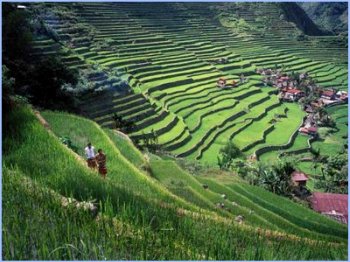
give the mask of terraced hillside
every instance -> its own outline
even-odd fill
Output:
[[[347,90],[347,48],[338,46],[331,36],[314,36],[299,42],[296,36],[302,33],[295,24],[287,21],[280,5],[271,3],[261,3],[257,9],[251,4],[212,4],[204,5],[196,3],[76,3],[72,5],[46,5],[41,12],[41,18],[55,36],[56,42],[51,39],[41,39],[36,42],[36,51],[47,53],[60,53],[68,66],[86,70],[93,89],[98,90],[108,89],[105,94],[87,99],[81,107],[82,113],[105,127],[113,127],[113,114],[117,113],[135,124],[130,136],[136,138],[148,137],[154,130],[163,149],[177,156],[200,160],[215,165],[217,152],[228,140],[232,140],[247,156],[263,148],[269,147],[293,150],[302,138],[295,136],[304,115],[297,104],[283,104],[279,101],[273,88],[263,86],[260,75],[255,74],[255,68],[279,66],[288,71],[308,72],[323,87],[332,87],[342,90]],[[241,73],[248,77],[248,81],[235,88],[224,90],[215,87],[219,77],[238,81]],[[288,115],[271,124],[276,115],[286,111],[288,107]],[[229,63],[219,64],[214,61],[223,57],[227,58]]]
[[[9,115],[12,120],[7,127],[11,132],[7,133],[4,142],[3,168],[4,206],[3,231],[3,259],[64,259],[68,260],[113,259],[165,259],[220,259],[257,260],[276,259],[347,260],[347,227],[289,200],[248,184],[238,177],[226,174],[194,176],[182,169],[173,161],[165,160],[153,155],[145,156],[137,150],[125,135],[103,128],[90,120],[65,113],[46,111],[39,113],[26,106],[17,106]],[[108,174],[106,179],[101,178],[97,173],[86,166],[83,149],[75,153],[60,141],[61,137],[69,137],[82,149],[88,140],[93,141],[95,146],[104,148],[108,161]]]

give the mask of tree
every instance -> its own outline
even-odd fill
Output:
[[[233,144],[233,143],[230,139],[223,148],[221,148],[219,153],[221,156],[222,157],[218,156],[217,158],[218,160],[218,164],[220,168],[221,169],[229,169],[232,165],[234,159],[239,157],[241,154],[241,152],[237,146]]]
[[[339,155],[332,156],[328,158],[326,163],[322,169],[322,176],[315,182],[315,188],[322,189],[326,192],[337,193],[347,193],[348,191],[347,185],[348,181],[348,171],[347,154],[337,154]]]
[[[132,121],[125,120],[122,116],[117,114],[118,113],[114,113],[112,117],[112,118],[114,122],[114,126],[115,128],[120,130],[126,133],[127,133],[131,132],[134,127],[134,122]]]
[[[32,66],[30,71],[30,75],[27,80],[30,88],[27,90],[29,93],[31,102],[36,105],[46,108],[55,109],[68,109],[72,110],[74,107],[74,101],[73,96],[65,92],[62,88],[62,86],[69,83],[73,85],[76,85],[78,81],[78,71],[70,69],[63,64],[62,61],[54,57],[46,57],[41,59],[38,63]]]
[[[33,25],[34,21],[31,10],[22,10],[18,9],[16,4],[5,3],[3,6],[3,63],[8,69],[6,79],[17,79],[12,83],[11,88],[14,94],[27,97],[34,105],[49,109],[70,110],[74,110],[74,98],[62,89],[63,85],[68,84],[75,85],[77,82],[77,71],[68,68],[60,60],[55,57],[35,58],[31,57],[32,37],[32,32],[36,30]]]
[[[319,121],[319,125],[322,126],[330,127],[332,128],[336,127],[336,123],[331,117],[328,113],[326,109],[323,107],[319,107],[321,108],[316,109],[316,113]]]
[[[3,52],[3,63],[16,63],[17,60],[21,60],[25,58],[28,62],[29,58],[29,51],[31,50],[32,32],[31,34],[32,29],[29,20],[29,13],[24,10],[21,10],[16,7],[17,4],[9,3],[4,3],[2,8],[3,26],[2,24]]]
[[[6,113],[11,109],[11,101],[12,97],[14,94],[14,89],[15,79],[9,76],[9,70],[4,64],[2,67],[2,92],[3,90],[2,97],[2,104],[3,112]]]
[[[276,174],[278,179],[276,187],[276,192],[274,193],[281,195],[288,196],[291,194],[292,190],[292,184],[291,175],[295,170],[295,169],[292,163],[285,161],[281,162],[280,162],[272,167],[273,170]]]
[[[116,129],[120,129],[123,125],[123,121],[124,122],[122,118],[122,116],[121,116],[116,113],[114,113],[112,117],[112,118],[114,122],[114,126]]]
[[[151,133],[147,134],[149,135],[144,135],[142,141],[143,139],[143,146],[148,149],[152,152],[154,152],[160,149],[160,147],[158,141],[158,137],[157,132],[153,130],[152,128]]]
[[[237,171],[240,176],[251,184],[259,186],[264,188],[267,190],[279,195],[290,197],[294,188],[292,182],[291,175],[295,169],[294,168],[293,159],[288,160],[269,166],[265,164],[259,163],[257,165],[244,163],[245,162],[236,162],[235,167]]]

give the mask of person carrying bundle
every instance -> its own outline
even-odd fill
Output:
[[[106,178],[107,171],[106,164],[106,155],[103,153],[102,149],[98,149],[98,153],[95,158],[98,165],[98,170],[100,174],[103,178]]]

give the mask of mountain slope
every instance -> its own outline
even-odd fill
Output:
[[[309,16],[319,27],[336,34],[343,33],[347,34],[348,28],[348,2],[331,2],[333,3],[326,2],[322,2],[318,3],[314,2],[304,2],[302,3],[298,3],[305,11]]]
[[[295,3],[289,2],[291,3],[280,3],[280,5],[282,9],[287,20],[292,22],[296,24],[297,27],[301,30],[307,35],[314,36],[318,36],[325,35],[326,33],[318,28],[318,26],[311,20],[306,12]]]
[[[4,137],[3,172],[4,193],[3,204],[6,214],[3,224],[5,259],[181,259],[311,259],[345,259],[346,252],[346,228],[313,212],[316,220],[323,221],[324,227],[338,229],[337,237],[327,233],[322,235],[311,229],[307,236],[302,233],[290,234],[280,231],[264,229],[246,219],[243,224],[235,223],[233,213],[198,206],[181,195],[176,196],[168,190],[161,176],[166,178],[165,173],[177,179],[176,174],[181,174],[182,183],[190,183],[194,193],[198,192],[210,201],[212,197],[220,196],[220,192],[207,193],[201,190],[201,184],[170,162],[159,160],[150,165],[155,174],[156,180],[134,166],[128,159],[133,159],[135,155],[122,154],[101,128],[91,121],[68,114],[43,112],[55,134],[69,136],[80,148],[88,138],[107,152],[109,175],[106,181],[87,168],[81,158],[65,146],[52,133],[42,126],[30,109],[18,106],[9,116],[11,120],[7,130],[12,131]],[[83,210],[72,207],[66,209],[59,201],[62,197],[97,203],[98,215],[95,219]],[[53,229],[39,232],[48,227]],[[62,219],[68,221],[62,225]]]

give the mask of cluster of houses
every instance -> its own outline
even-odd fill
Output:
[[[297,101],[306,95],[304,91],[299,88],[298,84],[299,82],[309,77],[307,73],[303,73],[299,75],[299,80],[289,76],[285,73],[283,73],[281,69],[257,69],[256,72],[264,76],[263,82],[266,87],[267,85],[277,87],[279,91],[279,98],[284,101],[293,102]]]
[[[316,98],[312,102],[305,104],[304,109],[308,114],[302,126],[299,130],[299,133],[313,136],[317,136],[317,118],[315,113],[319,108],[333,104],[347,102],[348,98],[348,93],[344,91],[337,91],[334,89],[322,89],[313,82],[308,73],[304,73],[293,75],[284,74],[281,69],[266,69],[257,69],[256,72],[264,76],[263,82],[265,86],[269,85],[278,88],[279,92],[278,96],[281,101],[292,102],[296,102],[307,96],[306,91],[308,94],[312,93]]]
[[[307,114],[304,120],[302,127],[300,127],[299,132],[306,135],[317,136],[317,132],[318,130],[317,125],[317,121],[320,120],[320,116],[318,112],[320,108],[328,106],[332,104],[338,103],[342,103],[347,102],[348,96],[347,92],[343,91],[327,90],[320,90],[315,94],[318,94],[318,98],[313,101],[309,103],[304,105],[304,110]]]

